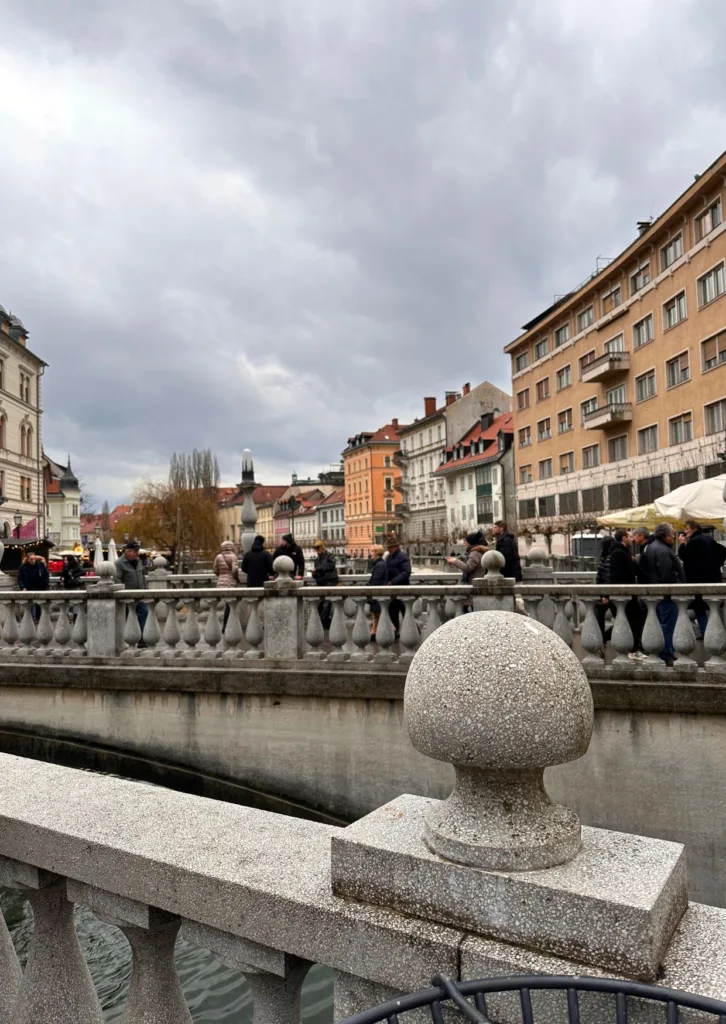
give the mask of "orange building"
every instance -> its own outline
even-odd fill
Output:
[[[400,445],[399,431],[404,428],[394,418],[391,423],[373,432],[363,432],[348,439],[348,445],[342,454],[345,479],[345,502],[346,548],[348,554],[354,557],[366,557],[372,544],[383,543],[387,534],[399,531],[400,519],[395,512],[395,505],[401,502],[400,475],[394,464],[394,456]]]

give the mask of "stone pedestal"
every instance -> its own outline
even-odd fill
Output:
[[[87,653],[90,658],[96,657],[103,658],[118,656],[123,648],[124,617],[124,604],[116,599],[117,595],[124,590],[122,585],[114,583],[115,568],[113,564],[103,561],[96,569],[101,582],[88,588],[87,615]]]
[[[287,556],[280,556],[273,562],[273,568],[278,574],[276,580],[265,582],[264,619],[264,649],[265,659],[291,659],[296,660],[302,657],[302,649],[304,633],[303,616],[303,601],[298,598],[297,590],[302,586],[302,582],[293,580],[290,575],[294,570],[294,562]]]

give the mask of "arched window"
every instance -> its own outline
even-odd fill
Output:
[[[25,456],[26,450],[26,428],[25,424],[21,424],[20,431],[20,452],[21,456]]]
[[[0,448],[6,448],[6,424],[7,422],[4,413],[0,418]]]

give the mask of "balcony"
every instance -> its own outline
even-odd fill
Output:
[[[630,353],[623,351],[608,353],[587,363],[581,370],[581,381],[585,383],[600,382],[630,370]]]
[[[614,403],[601,406],[583,414],[582,421],[585,429],[603,429],[613,425],[618,425],[632,421],[632,403]]]

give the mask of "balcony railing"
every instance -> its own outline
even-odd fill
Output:
[[[581,367],[581,382],[588,383],[606,380],[613,376],[627,372],[630,367],[630,353],[623,351],[607,353],[589,362]]]
[[[584,413],[582,418],[583,426],[587,429],[601,429],[612,425],[632,421],[632,404],[628,402],[623,403],[613,403],[600,406]]]

